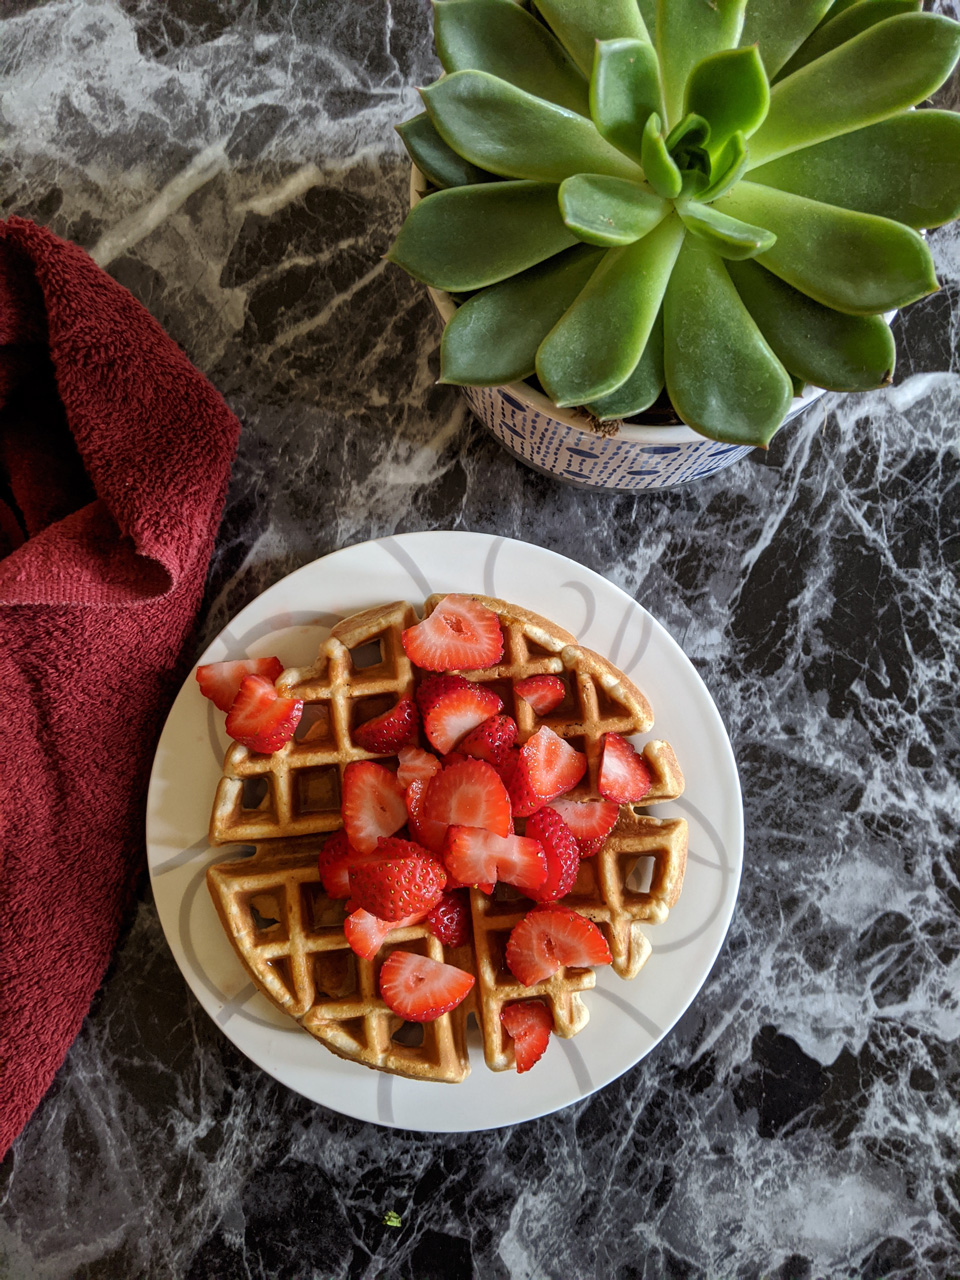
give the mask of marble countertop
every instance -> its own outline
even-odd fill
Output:
[[[415,87],[435,75],[425,0],[7,0],[0,22],[0,125],[10,138],[0,161],[0,205],[78,242],[139,298],[221,390],[245,426],[205,599],[202,644],[266,587],[315,557],[366,538],[426,528],[491,531],[551,548],[605,575],[645,605],[685,648],[712,692],[730,734],[742,776],[747,837],[742,891],[727,941],[702,993],[664,1042],[621,1079],[564,1111],[520,1127],[457,1137],[402,1133],[350,1120],[287,1091],[243,1057],[196,1004],[168,951],[146,881],[91,1013],[48,1095],[0,1168],[0,1276],[10,1280],[273,1278],[289,1280],[627,1280],[679,1278],[954,1277],[960,1274],[960,830],[957,549],[960,538],[960,237],[956,228],[930,236],[943,289],[895,321],[900,360],[894,387],[861,396],[827,396],[759,453],[708,480],[660,494],[602,495],[564,486],[522,467],[470,415],[456,390],[436,385],[438,332],[424,292],[381,258],[404,215],[408,172],[392,126],[416,111]]]

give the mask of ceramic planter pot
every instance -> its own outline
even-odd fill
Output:
[[[704,478],[736,462],[752,451],[750,447],[717,442],[703,437],[684,424],[674,425],[651,413],[617,428],[612,435],[602,435],[588,426],[588,416],[576,409],[559,409],[545,395],[523,382],[497,387],[464,387],[460,388],[476,417],[491,431],[505,448],[527,465],[560,480],[587,488],[622,491],[664,488]],[[442,324],[447,324],[457,308],[450,294],[431,288],[427,289]],[[825,393],[813,387],[794,400],[784,422],[789,422]],[[427,193],[428,185],[422,174],[412,165],[410,194],[411,208]]]

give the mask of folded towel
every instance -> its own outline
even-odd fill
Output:
[[[221,398],[139,303],[77,247],[20,218],[0,223],[0,746],[0,1156],[8,1148],[51,1083],[104,975],[143,855],[145,794],[155,743],[181,678],[221,510],[240,426]]]

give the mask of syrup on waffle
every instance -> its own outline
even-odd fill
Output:
[[[383,759],[354,742],[354,728],[412,694],[418,677],[403,649],[400,633],[420,620],[410,604],[399,602],[349,617],[334,628],[311,668],[289,669],[276,681],[279,692],[304,700],[304,715],[296,737],[273,755],[259,755],[236,743],[227,752],[210,823],[211,843],[254,843],[254,857],[212,866],[206,875],[214,903],[237,954],[263,994],[341,1057],[411,1078],[458,1083],[468,1074],[467,1019],[473,1013],[482,1033],[485,1062],[496,1071],[514,1066],[513,1043],[502,1027],[499,1013],[507,1003],[538,998],[550,1008],[555,1033],[565,1038],[579,1033],[590,1016],[580,994],[596,985],[593,969],[564,967],[547,980],[526,988],[513,977],[503,959],[507,938],[531,904],[510,886],[498,886],[492,896],[470,889],[473,945],[446,949],[423,923],[394,930],[372,961],[354,954],[344,934],[345,903],[327,898],[318,875],[317,856],[326,834],[340,827],[340,779],[351,760]],[[587,756],[587,771],[572,798],[595,796],[604,734],[648,733],[654,721],[650,706],[638,689],[606,659],[577,645],[574,636],[535,614],[496,599],[475,596],[499,617],[505,645],[500,663],[464,676],[494,689],[516,721],[520,745],[544,724]],[[662,922],[680,894],[686,858],[686,822],[648,817],[637,806],[623,805],[616,825],[597,856],[582,860],[575,885],[561,903],[596,923],[611,949],[613,968],[622,978],[634,978],[651,952],[641,924]],[[380,999],[378,977],[383,960],[399,946],[474,973],[477,983],[464,1003],[431,1023],[406,1024]],[[652,740],[642,751],[654,782],[642,805],[675,799],[683,789],[682,774],[670,744]],[[541,717],[513,690],[516,682],[533,674],[559,675],[568,689],[562,704]],[[444,597],[427,599],[425,617]]]

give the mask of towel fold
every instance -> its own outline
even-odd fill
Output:
[[[179,685],[223,504],[240,426],[219,395],[136,300],[79,249],[31,223],[14,217],[0,226],[0,784],[0,1154],[6,1151],[51,1083],[103,977],[143,855],[145,794],[152,758],[166,712]]]

